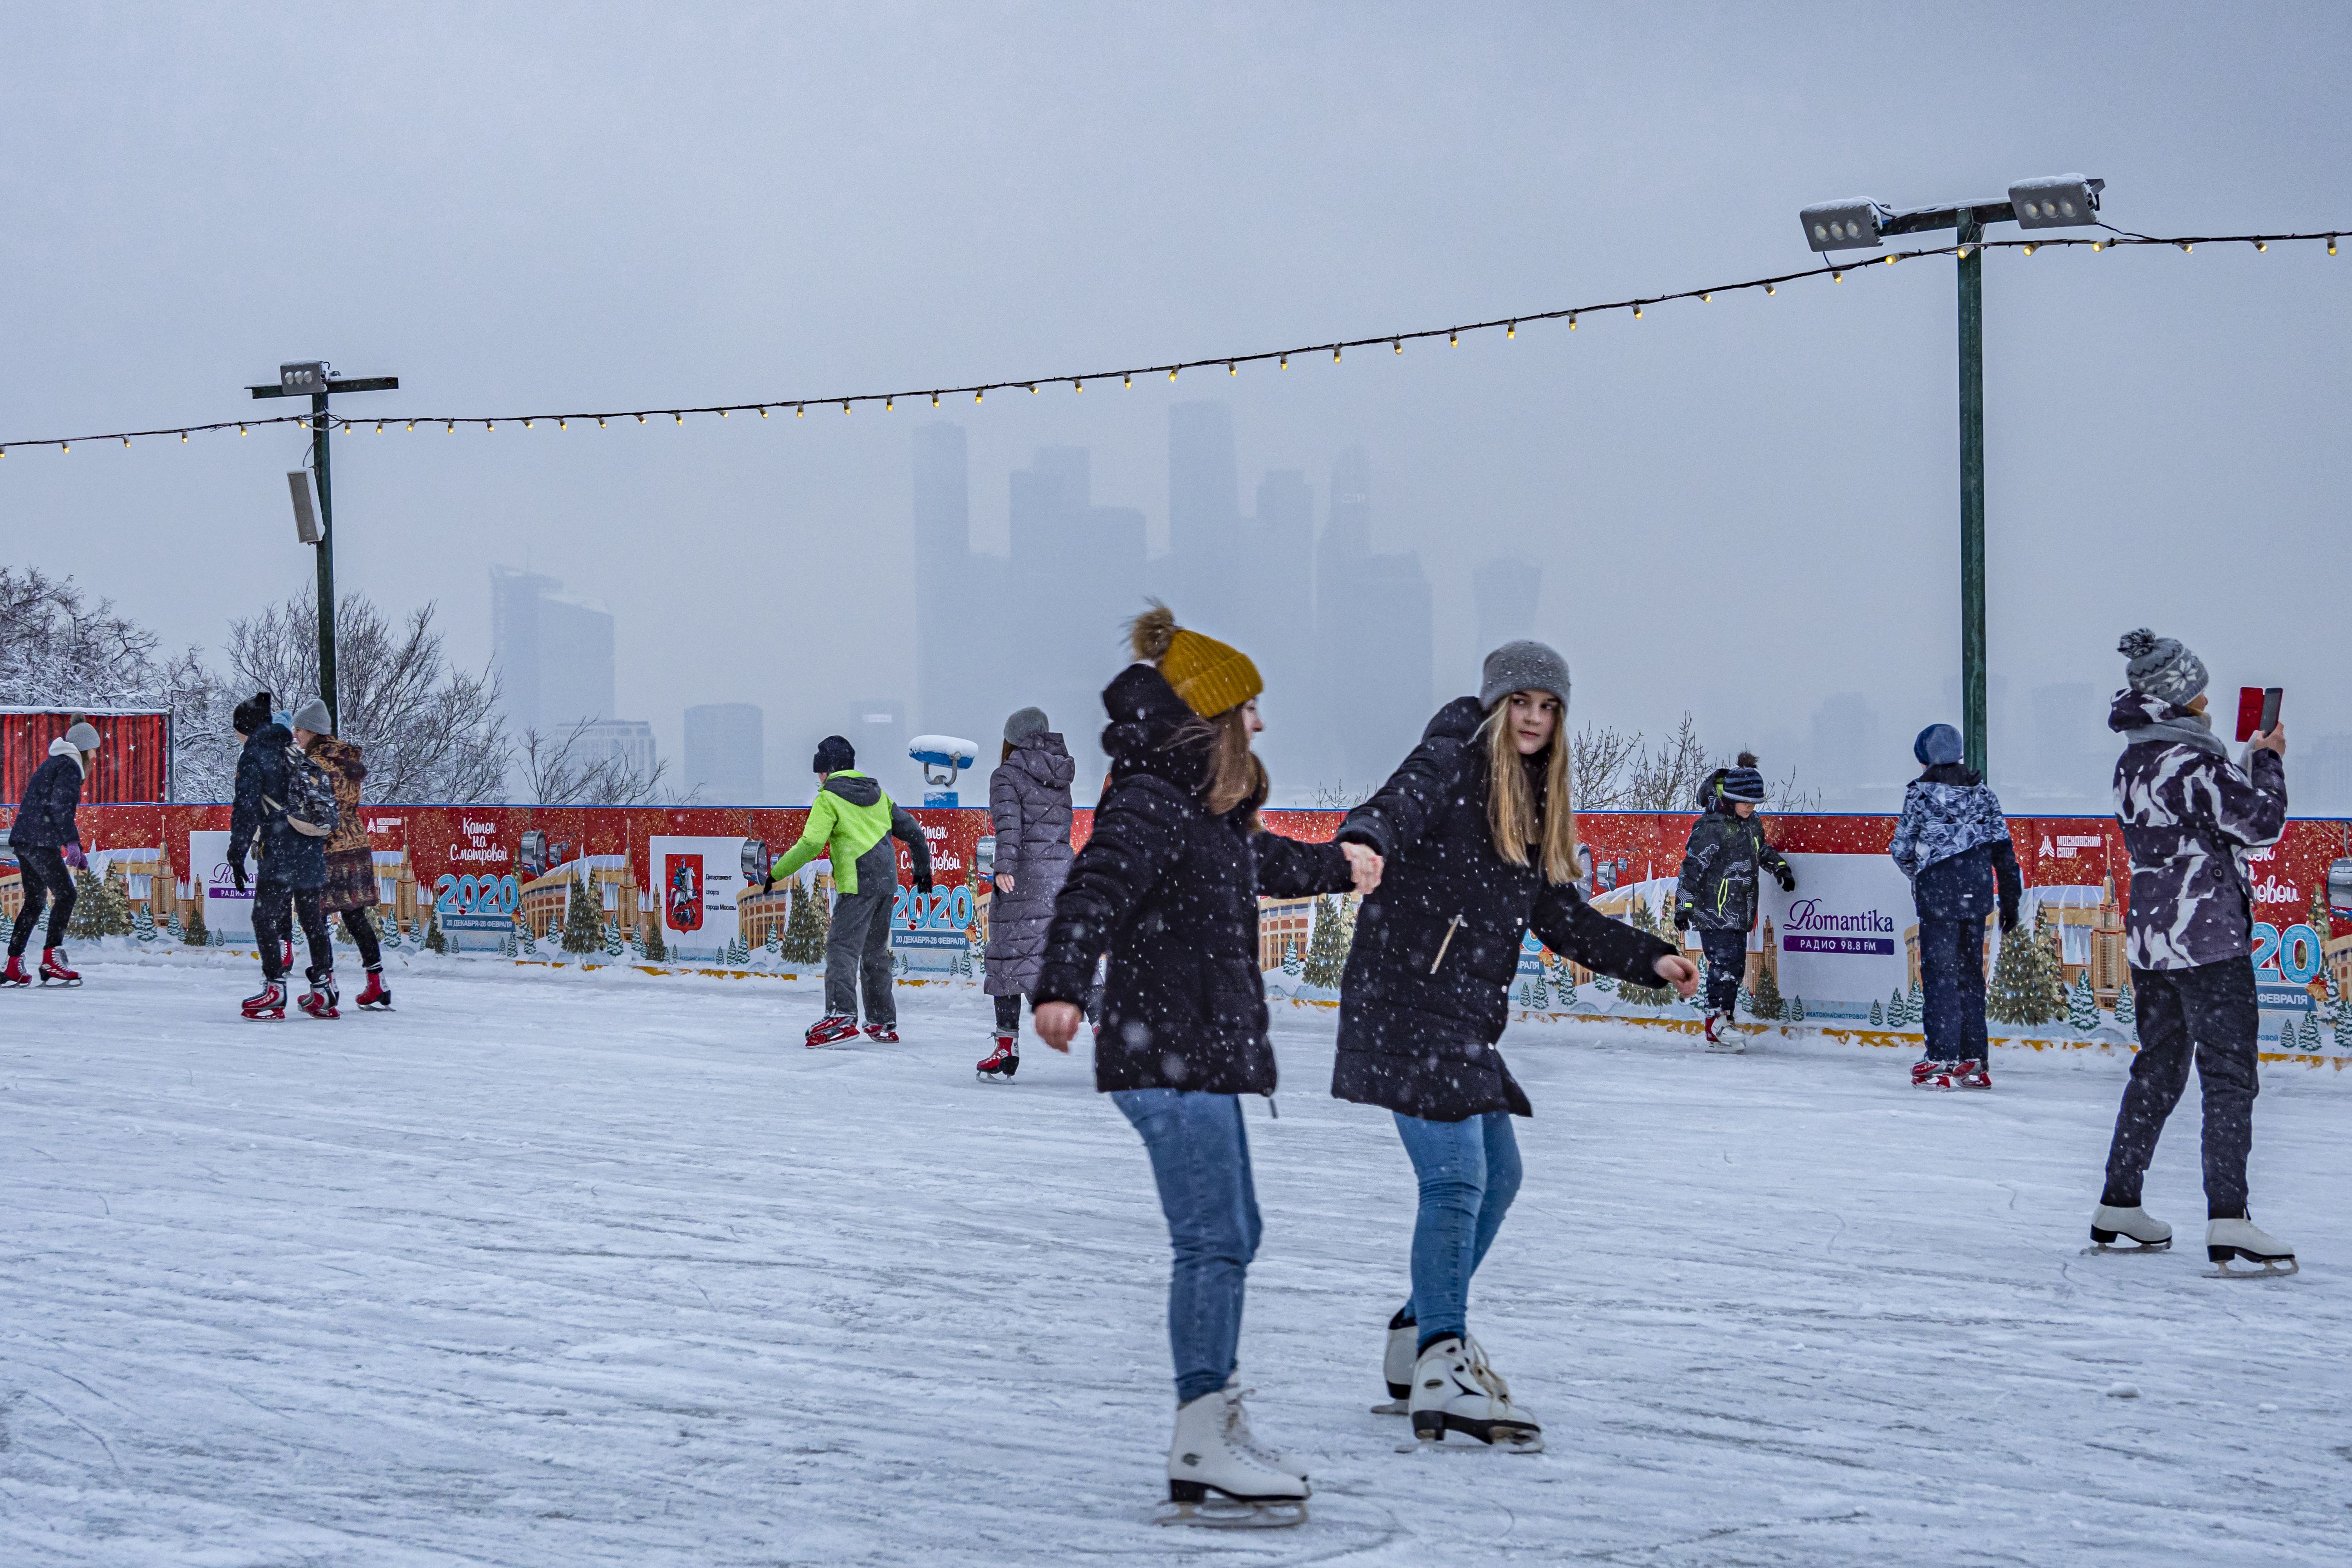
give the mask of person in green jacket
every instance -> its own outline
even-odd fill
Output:
[[[787,879],[815,858],[830,858],[835,883],[824,986],[826,1015],[807,1031],[805,1045],[819,1047],[856,1036],[859,979],[862,973],[866,1036],[880,1043],[897,1042],[889,941],[893,900],[898,884],[895,839],[908,845],[916,890],[928,897],[932,886],[929,851],[921,827],[908,813],[896,805],[872,777],[855,770],[856,752],[846,738],[832,734],[819,742],[812,764],[820,780],[803,833],[771,867],[771,881]]]

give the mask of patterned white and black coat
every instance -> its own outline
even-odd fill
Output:
[[[2126,961],[2137,969],[2179,970],[2251,956],[2252,901],[2245,852],[2277,842],[2284,829],[2287,804],[2282,759],[2268,749],[2252,752],[2251,774],[2232,763],[2202,718],[2150,695],[2127,691],[2117,694],[2108,721],[2128,742],[2115,769],[2113,785],[2117,815],[2132,863],[2126,939]]]

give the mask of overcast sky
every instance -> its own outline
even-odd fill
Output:
[[[1,440],[236,417],[281,360],[325,356],[344,374],[398,374],[400,393],[346,400],[349,414],[484,414],[823,395],[1251,351],[1723,282],[1806,264],[1797,208],[1855,194],[1902,205],[2001,194],[2011,178],[2076,170],[2105,177],[2110,220],[2154,235],[2352,226],[2352,6],[2315,5],[54,5],[14,10],[0,58]],[[1440,693],[1475,684],[1469,571],[1503,552],[1545,563],[1541,628],[1575,668],[1575,717],[1656,729],[1689,708],[1717,747],[1761,742],[1792,761],[1824,699],[1859,691],[1884,715],[1896,779],[1919,724],[1958,716],[1954,268],[1936,259],[1623,318],[1133,389],[965,403],[978,542],[1003,547],[1008,473],[1047,443],[1091,447],[1097,500],[1139,507],[1165,535],[1167,404],[1213,395],[1234,404],[1245,499],[1265,468],[1305,468],[1320,495],[1339,449],[1369,449],[1380,547],[1417,550],[1435,585]],[[1991,670],[2013,698],[2054,682],[2118,683],[2117,633],[2147,623],[2202,652],[2220,688],[2282,682],[2297,740],[2352,731],[2343,667],[2352,262],[2312,246],[1991,254],[1985,281]],[[351,438],[336,456],[341,579],[394,611],[436,599],[463,659],[488,655],[488,567],[529,562],[617,613],[620,714],[650,719],[673,753],[686,704],[749,700],[780,730],[855,696],[912,693],[908,447],[916,412]],[[176,640],[218,645],[227,618],[308,587],[311,556],[291,541],[283,479],[303,437],[274,432],[10,455],[0,468],[0,556],[74,575]],[[1018,668],[1018,616],[986,630]],[[1108,626],[1132,606],[1072,605]]]

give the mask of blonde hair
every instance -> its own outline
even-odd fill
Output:
[[[1481,727],[1489,773],[1486,816],[1495,849],[1507,863],[1522,868],[1529,864],[1529,849],[1538,849],[1543,879],[1556,886],[1577,881],[1579,872],[1564,706],[1546,752],[1545,805],[1539,811],[1507,717],[1511,694],[1507,693],[1490,707]]]

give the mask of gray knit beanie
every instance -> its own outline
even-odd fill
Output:
[[[1570,703],[1570,679],[1566,659],[1550,647],[1530,639],[1506,643],[1485,658],[1479,700],[1487,709],[1515,691],[1546,691],[1559,698],[1564,712]]]
[[[100,749],[101,742],[100,734],[96,728],[85,720],[75,722],[65,733],[64,739],[79,752],[90,752]]]
[[[2193,700],[2208,685],[2209,674],[2201,661],[2178,639],[2158,637],[2144,626],[2126,633],[2118,642],[2117,650],[2127,658],[2126,681],[2131,690],[2156,697],[2177,707]]]
[[[331,734],[333,731],[333,721],[322,700],[314,696],[304,700],[293,712],[290,728],[306,731],[315,734]]]
[[[1028,736],[1050,731],[1049,718],[1042,709],[1030,705],[1013,712],[1005,722],[1003,738],[1005,744],[1016,744]]]

